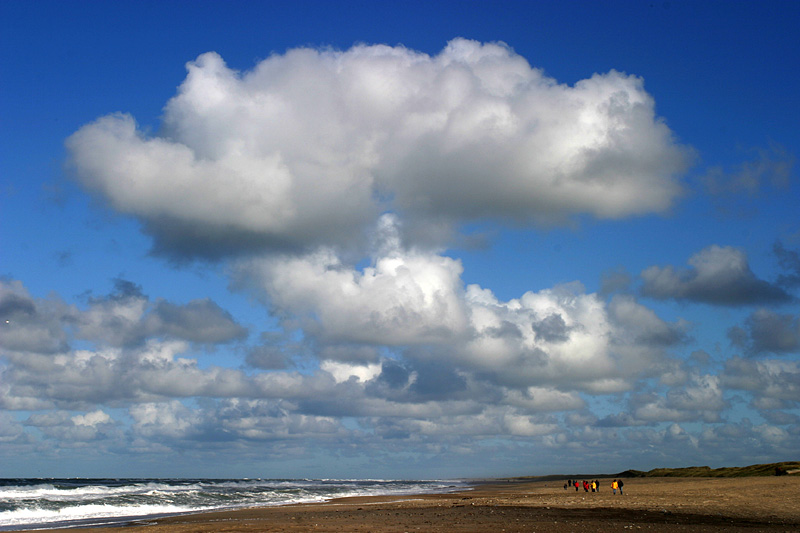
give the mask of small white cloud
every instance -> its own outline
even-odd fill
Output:
[[[356,378],[359,382],[366,382],[372,380],[381,373],[381,364],[357,365],[326,360],[320,363],[321,370],[327,372],[333,376],[334,380],[338,383],[345,382],[352,378]]]
[[[77,415],[72,418],[72,422],[77,426],[85,426],[94,427],[98,425],[112,423],[111,417],[106,413],[101,410],[98,410],[93,412],[82,415]]]

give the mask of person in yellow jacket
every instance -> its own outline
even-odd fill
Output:
[[[616,493],[618,487],[618,483],[616,479],[615,478],[612,482],[611,487],[614,495]]]

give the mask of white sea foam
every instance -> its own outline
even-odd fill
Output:
[[[198,491],[204,489],[199,483],[184,485],[180,485],[152,482],[145,482],[141,483],[132,483],[118,486],[98,485],[64,486],[58,486],[49,483],[34,485],[23,485],[0,487],[0,499],[52,498],[50,497],[82,499],[95,497],[106,497],[115,495],[162,491],[169,492],[183,492]]]
[[[323,501],[338,497],[374,495],[393,495],[452,490],[460,482],[438,481],[339,480],[132,480],[0,480],[0,530],[32,528],[41,529],[79,525],[88,526],[150,517],[253,506],[264,506]]]
[[[204,509],[163,505],[116,506],[108,505],[91,505],[81,505],[54,510],[24,508],[12,511],[0,512],[0,528],[7,529],[19,526],[58,524],[73,522],[83,522],[106,518],[122,519],[143,516],[180,514],[190,512],[197,512]]]

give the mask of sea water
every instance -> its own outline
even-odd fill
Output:
[[[221,479],[0,479],[0,530],[45,529],[80,526],[89,527],[135,522],[159,517],[208,511],[309,502],[319,502],[339,497],[378,495],[394,495],[447,492],[464,488],[467,482],[448,480],[401,481],[397,480]]]

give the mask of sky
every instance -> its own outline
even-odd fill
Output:
[[[800,189],[799,179],[800,3],[788,1],[433,2],[211,1],[64,2],[4,0],[0,13],[0,477],[82,477],[451,478],[568,473],[603,473],[696,465],[716,467],[794,460],[800,455]]]

